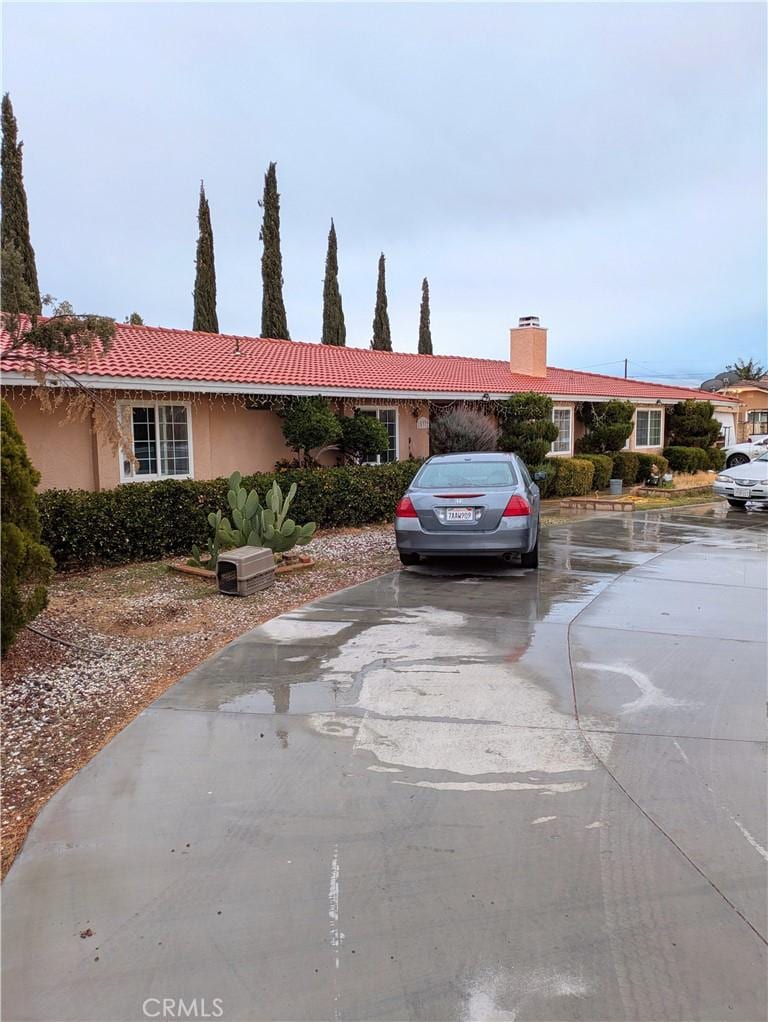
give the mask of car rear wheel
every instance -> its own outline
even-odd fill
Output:
[[[412,566],[418,564],[420,561],[420,555],[417,553],[412,553],[400,551],[399,555],[401,562],[404,566]]]
[[[735,508],[744,509],[746,504],[746,500],[738,500],[730,498],[727,498],[729,505]]]
[[[730,468],[750,462],[748,456],[742,453],[735,453],[728,458],[726,465],[727,468]]]
[[[530,552],[521,554],[521,566],[524,568],[537,569],[539,564],[539,537],[537,533],[536,543]]]

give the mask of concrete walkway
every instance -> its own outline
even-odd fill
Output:
[[[765,744],[766,519],[711,510],[600,517],[548,529],[539,573],[485,565],[434,565],[387,575],[275,620],[231,644],[167,692],[60,791],[43,811],[4,886],[4,1020],[123,1020],[190,1017],[252,1020],[756,1020],[765,1018],[766,851]]]

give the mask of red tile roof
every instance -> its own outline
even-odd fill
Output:
[[[712,395],[697,390],[585,372],[549,367],[544,379],[511,373],[508,361],[454,356],[433,356],[248,337],[119,324],[108,354],[90,361],[86,372],[61,359],[54,361],[57,368],[65,368],[85,377],[110,378],[116,387],[128,387],[130,381],[174,382],[191,382],[197,390],[208,384],[220,392],[230,383],[234,389],[295,388],[316,392],[340,389],[415,394],[472,394],[507,395],[530,390],[566,398],[611,397],[675,401],[687,398],[712,399]],[[7,346],[8,336],[0,333],[0,349]],[[6,361],[6,371],[13,369]]]

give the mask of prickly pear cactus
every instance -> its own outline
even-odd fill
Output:
[[[224,546],[235,547],[250,545],[267,547],[275,553],[282,553],[297,545],[306,545],[317,530],[314,522],[299,527],[294,520],[287,516],[297,491],[297,484],[293,482],[285,495],[276,479],[265,496],[265,505],[261,505],[257,491],[253,490],[249,492],[242,486],[242,477],[238,471],[230,476],[227,500],[232,518],[222,517],[221,512],[209,516],[209,521],[219,542]]]

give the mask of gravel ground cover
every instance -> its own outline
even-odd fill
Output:
[[[323,595],[399,567],[391,525],[325,532],[304,549],[318,560],[315,567],[281,576],[272,588],[247,599],[221,597],[212,582],[169,572],[167,560],[56,576],[49,593],[49,608],[35,620],[33,627],[65,641],[66,647],[25,629],[3,663],[2,692],[2,876],[6,873],[39,809],[66,780],[165,689],[217,649],[262,622]]]

